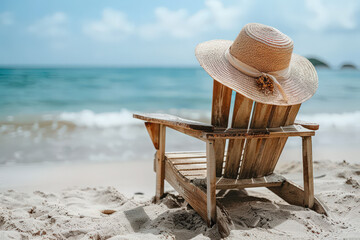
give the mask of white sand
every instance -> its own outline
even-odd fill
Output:
[[[152,171],[152,162],[139,161],[122,163],[64,164],[43,164],[24,166],[1,166],[0,171],[0,239],[192,239],[219,239],[216,226],[209,230],[199,216],[177,197],[169,195],[159,204],[152,204],[151,199],[155,186],[155,175]],[[314,163],[315,171],[315,192],[329,209],[331,216],[325,217],[314,212],[300,207],[288,205],[266,189],[260,189],[244,191],[230,191],[222,201],[236,225],[236,229],[231,232],[229,239],[249,238],[268,239],[311,238],[360,238],[360,165],[337,162],[322,161]],[[280,163],[277,171],[300,184],[302,179],[301,164],[297,162]],[[102,210],[115,210],[112,215],[103,214]],[[144,195],[134,194],[141,191]],[[171,189],[167,184],[167,190]]]

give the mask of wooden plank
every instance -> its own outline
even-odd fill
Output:
[[[212,223],[208,221],[207,206],[207,194],[201,189],[193,184],[192,184],[190,180],[178,174],[176,169],[175,169],[170,162],[166,161],[165,166],[166,170],[165,173],[165,177],[168,182],[193,208],[204,220],[210,226]],[[219,232],[222,237],[227,237],[232,229],[234,229],[234,225],[228,213],[224,207],[220,203],[216,202],[215,216],[218,227]]]
[[[251,178],[255,176],[254,167],[255,169],[256,160],[261,157],[263,144],[262,143],[263,139],[251,139],[247,139],[242,162],[240,169],[239,176],[240,179],[247,178]],[[272,105],[264,104],[256,102],[254,106],[251,122],[250,129],[261,129],[267,127],[267,123],[271,115]]]
[[[229,178],[237,178],[240,162],[244,144],[246,139],[231,139],[229,142],[224,173],[224,177]],[[253,101],[237,93],[236,95],[233,114],[232,123],[232,128],[240,128],[247,129],[249,122],[251,112],[253,103]]]
[[[188,151],[190,152],[166,152],[166,157],[169,159],[178,159],[195,158],[206,158],[206,152],[195,152]]]
[[[273,156],[271,162],[270,160],[269,168],[268,172],[273,172],[276,166],[282,152],[284,148],[288,138],[282,138],[278,140],[277,147],[274,151]],[[294,122],[301,106],[301,104],[296,104],[298,105],[292,105],[290,108],[288,116],[284,124],[285,126],[292,125]]]
[[[300,120],[297,120],[293,123],[296,125],[301,125],[301,126],[306,128],[310,130],[318,130],[319,128],[319,124],[315,123],[312,123]]]
[[[278,148],[279,138],[275,138],[271,139],[264,139],[262,142],[262,152],[259,157],[256,161],[254,171],[254,176],[264,176],[272,173],[271,167],[272,161],[275,161],[275,154],[277,153],[276,149]],[[291,106],[272,106],[271,113],[266,127],[273,128],[279,127],[284,126],[290,112]]]
[[[291,204],[299,206],[304,206],[304,192],[303,188],[292,182],[288,180],[287,180],[279,187],[268,187],[268,189],[275,193],[277,195],[290,204]],[[328,216],[328,214],[325,206],[315,197],[314,198],[314,203],[312,209],[317,212],[324,215]]]
[[[157,155],[156,176],[156,187],[155,202],[159,202],[164,193],[164,188],[165,168],[165,164],[164,166],[165,160],[165,144],[166,128],[164,125],[160,125],[159,138],[159,150],[157,150]]]
[[[184,176],[195,176],[204,177],[205,179],[207,172],[207,170],[205,169],[202,169],[198,170],[191,170],[185,171],[179,170],[180,173]]]
[[[156,150],[160,149],[159,148],[159,140],[160,124],[151,123],[149,122],[145,122],[145,125],[149,135],[151,139]]]
[[[207,167],[206,163],[204,164],[193,164],[179,165],[175,165],[175,168],[179,170],[179,171],[183,171],[198,170],[206,169]]]
[[[190,204],[193,208],[204,220],[206,222],[208,221],[207,216],[207,210],[206,206],[207,202],[207,198],[206,193],[197,187],[184,177],[181,176],[177,171],[171,164],[170,162],[166,161],[165,166],[166,171],[165,172],[165,178],[170,185]]]
[[[211,131],[213,130],[213,126],[211,125],[196,121],[184,119],[179,117],[167,114],[157,113],[144,113],[140,114],[133,114],[133,117],[142,120],[149,122],[155,123],[162,124],[169,126],[179,127],[192,130],[196,130]]]
[[[218,202],[217,201],[216,212],[217,220],[216,222],[218,227],[218,231],[219,231],[221,237],[224,238],[228,237],[230,235],[230,231],[235,229],[235,226],[229,214],[225,208]]]
[[[226,143],[226,139],[213,139],[214,143],[215,154],[216,164],[216,176],[221,176],[223,171],[223,170],[222,166],[224,161],[224,156]]]
[[[261,138],[280,138],[308,136],[314,136],[316,131],[308,130],[298,125],[291,125],[283,127],[275,128],[269,128],[249,130],[243,129],[227,129],[224,131],[216,131],[209,133],[204,134],[204,137],[209,140],[220,138],[233,139],[255,139],[257,140]]]
[[[206,164],[206,158],[187,158],[185,159],[169,159],[170,163],[171,161],[173,165],[178,165],[195,164]]]
[[[216,223],[216,165],[215,152],[214,143],[213,141],[209,141],[206,146],[207,158],[207,185],[206,190],[207,188],[207,208],[208,224],[209,228],[212,224]]]
[[[212,108],[211,123],[213,126],[226,128],[228,125],[228,119],[230,110],[232,90],[220,83],[215,80],[213,82],[213,89]],[[216,139],[214,142],[215,153],[216,165],[216,176],[222,176],[222,165],[224,160],[224,156],[226,141],[225,139]]]
[[[227,127],[231,101],[231,98],[232,90],[224,85],[214,80],[213,85],[213,89],[212,110],[211,123],[213,126],[222,127]]]
[[[219,189],[240,189],[245,188],[262,187],[281,186],[282,184],[286,179],[283,177],[279,175],[275,174],[270,174],[272,175],[257,178],[243,179],[237,179],[221,178],[217,179],[216,188]]]
[[[185,134],[189,136],[194,137],[203,141],[205,141],[207,140],[203,138],[203,133],[205,133],[201,130],[197,130],[189,129],[181,127],[175,126],[168,126],[168,127],[177,131]]]
[[[307,207],[312,208],[314,203],[314,195],[313,174],[312,153],[312,144],[311,137],[303,137],[302,140],[303,163],[303,170],[304,190],[304,203],[305,207]]]

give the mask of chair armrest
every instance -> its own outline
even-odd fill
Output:
[[[312,123],[301,120],[295,120],[294,125],[299,125],[310,130],[318,130],[319,128],[319,124],[315,123]]]
[[[173,115],[158,113],[144,113],[140,114],[133,114],[133,117],[142,120],[153,123],[162,124],[170,127],[181,128],[189,130],[198,130],[208,132],[212,132],[214,128],[212,125],[196,121],[184,119]]]
[[[208,140],[221,139],[244,139],[267,138],[291,137],[300,137],[313,136],[315,135],[315,131],[307,129],[299,125],[290,125],[288,126],[279,127],[275,128],[253,129],[248,129],[230,128],[226,129],[222,128],[215,128],[213,132],[204,132],[203,137]]]

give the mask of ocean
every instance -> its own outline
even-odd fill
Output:
[[[134,112],[161,112],[174,114],[185,118],[207,122],[210,118],[212,90],[212,80],[202,68],[48,68],[2,67],[0,73],[0,164],[20,164],[85,161],[97,162],[151,160],[154,154],[154,150],[142,121],[131,118]],[[359,161],[360,127],[360,71],[348,70],[334,70],[318,69],[319,89],[313,97],[302,105],[298,119],[320,123],[320,129],[314,139],[314,159]],[[184,150],[202,150],[205,146],[203,142],[169,131],[166,149],[171,151]],[[291,140],[288,148],[299,148],[300,142]]]

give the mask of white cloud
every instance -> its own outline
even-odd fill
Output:
[[[119,11],[109,8],[102,10],[102,18],[99,20],[86,23],[83,27],[83,32],[88,35],[95,39],[103,41],[116,41],[123,38],[127,35],[132,33],[134,29],[134,25],[127,20],[127,16],[123,13]]]
[[[62,12],[57,12],[53,14],[45,17],[36,22],[28,27],[28,31],[37,35],[47,37],[56,38],[66,36],[68,33],[66,28],[66,24],[68,20],[66,14]]]
[[[234,28],[238,23],[238,22],[242,16],[240,9],[244,9],[243,10],[247,7],[244,2],[240,5],[241,4],[228,7],[227,8],[223,6],[222,2],[218,0],[206,0],[205,3],[207,10],[204,11],[209,11],[210,18],[214,21],[212,22],[221,29],[226,29],[226,30]]]
[[[139,31],[140,35],[146,38],[156,38],[163,34],[178,38],[189,38],[210,30],[226,30],[231,29],[238,24],[243,12],[245,9],[245,5],[242,9],[237,5],[228,7],[224,7],[223,3],[219,0],[205,0],[205,9],[201,9],[191,15],[184,9],[172,11],[164,7],[159,7],[155,9],[156,22],[151,24],[140,26]]]
[[[328,1],[318,0],[306,0],[306,7],[315,14],[314,18],[310,18],[308,22],[308,26],[312,29],[317,30],[322,30],[338,28],[348,29],[352,29],[356,28],[356,14],[358,10],[358,1],[351,1],[353,0],[346,1],[326,0]]]
[[[2,12],[4,13],[0,13],[0,26],[3,25],[3,26],[7,26],[12,25],[14,21],[13,18],[12,13],[8,12]]]

